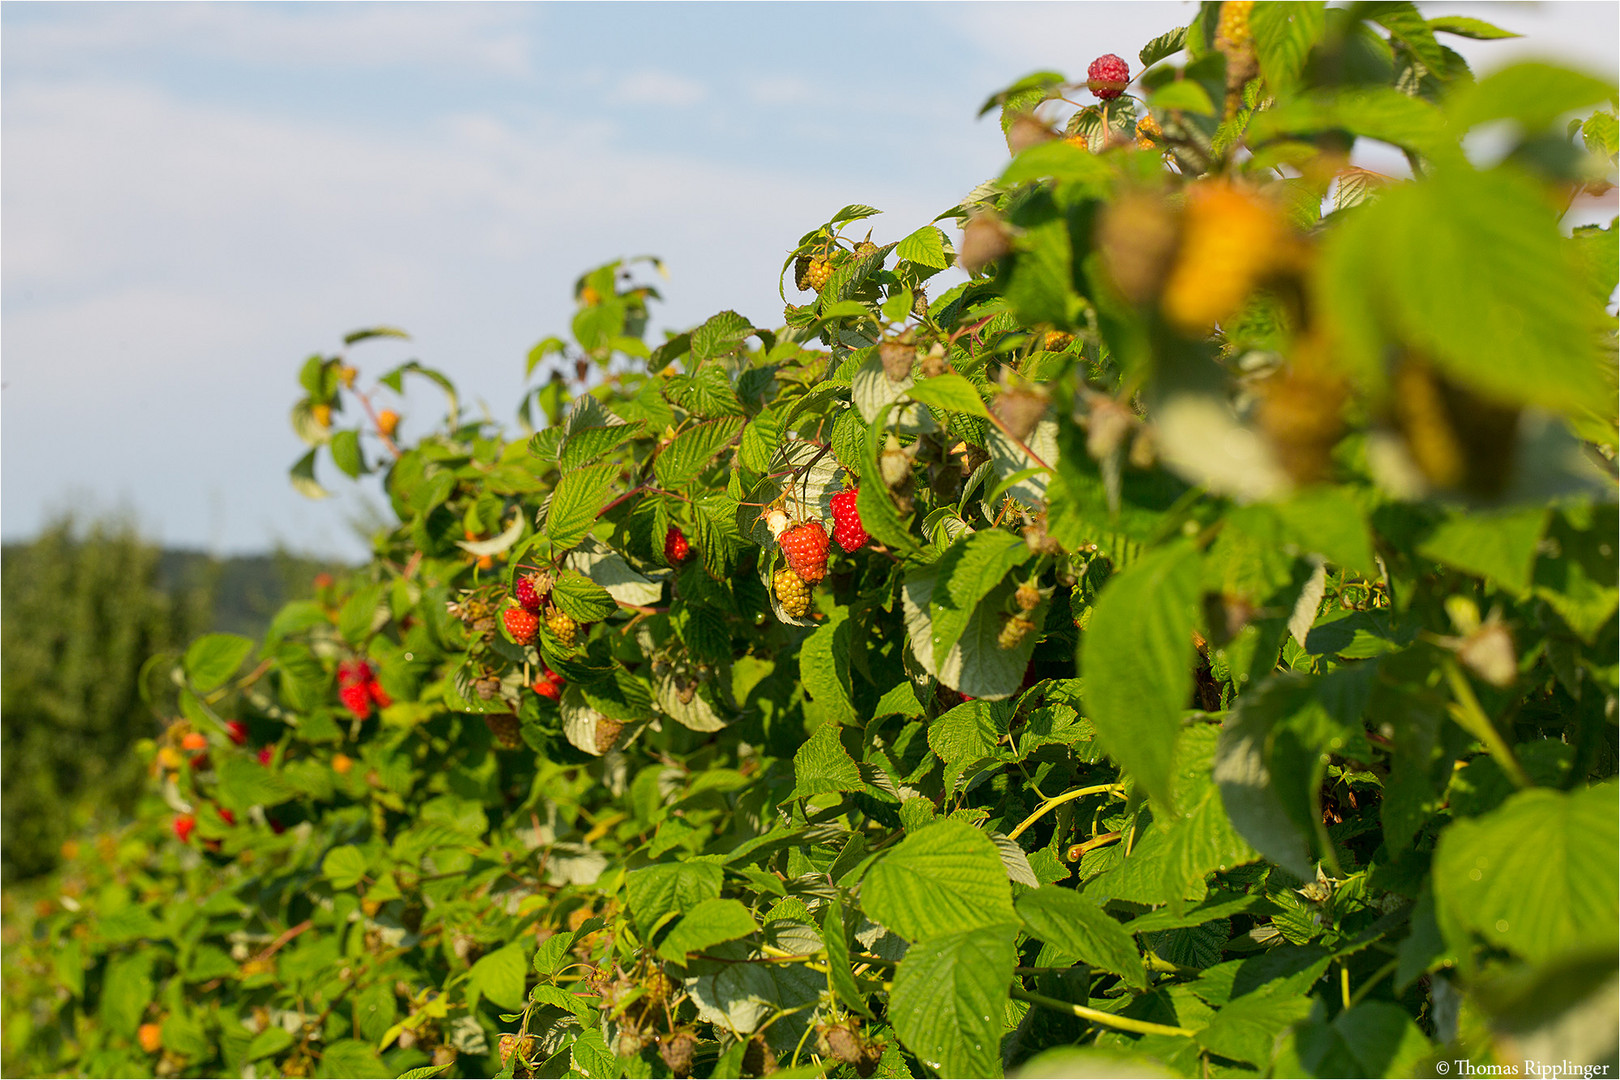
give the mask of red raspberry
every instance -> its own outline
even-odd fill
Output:
[[[533,575],[526,574],[518,579],[515,586],[515,596],[523,610],[535,614],[539,613],[542,601]]]
[[[673,565],[679,565],[687,559],[690,553],[690,545],[682,530],[678,527],[671,527],[667,532],[664,544],[664,554],[667,562]]]
[[[562,689],[565,685],[566,681],[564,677],[549,668],[543,666],[543,674],[533,685],[534,691],[538,694],[549,698],[554,701],[559,699]]]
[[[854,552],[870,539],[863,527],[857,506],[858,488],[853,488],[835,494],[830,501],[834,522],[833,539],[847,552]]]
[[[371,711],[371,699],[367,684],[355,683],[343,686],[340,690],[340,699],[343,705],[359,719],[367,719]],[[261,752],[261,762],[265,764],[264,755],[269,748]]]
[[[190,751],[203,750],[207,748],[208,742],[207,737],[198,732],[187,732],[181,740],[182,749]]]
[[[187,843],[196,826],[196,819],[190,814],[177,816],[173,823],[173,830],[182,843]]]
[[[258,752],[257,757],[258,762],[263,766],[268,767],[273,763],[274,757],[274,749],[270,746],[265,746]]]
[[[238,746],[244,745],[248,737],[248,727],[239,720],[230,720],[225,723],[225,729],[232,743]]]
[[[279,835],[285,832],[287,826],[275,819],[271,818],[267,821],[274,834]]]
[[[825,578],[829,541],[825,529],[819,521],[808,521],[797,525],[784,532],[778,541],[789,566],[803,581],[813,584]]]
[[[234,827],[236,823],[234,812],[227,808],[220,808],[218,812],[222,820],[227,824]]]
[[[1099,99],[1110,100],[1121,96],[1130,80],[1129,66],[1126,61],[1114,54],[1105,54],[1089,64],[1087,88]]]
[[[340,686],[368,683],[372,678],[373,674],[370,664],[363,660],[341,661],[338,666],[337,673]]]
[[[380,708],[387,708],[392,704],[391,699],[379,682],[374,679],[366,684],[366,691],[371,700]]]
[[[507,608],[502,613],[504,625],[510,638],[518,644],[526,645],[533,641],[537,630],[539,621],[537,615],[522,608]]]

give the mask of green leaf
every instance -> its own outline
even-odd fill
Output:
[[[998,183],[1011,186],[1048,178],[1060,181],[1105,184],[1113,180],[1116,174],[1114,168],[1100,157],[1061,139],[1053,139],[1028,148],[1019,153],[1004,171]]]
[[[988,418],[988,410],[972,383],[960,375],[946,374],[918,381],[906,391],[912,399],[942,409]]]
[[[1330,754],[1339,753],[1365,761],[1365,751],[1347,752],[1352,739],[1361,739],[1359,717],[1337,721],[1324,706],[1324,683],[1291,673],[1271,677],[1239,698],[1220,734],[1211,775],[1219,787],[1227,816],[1243,839],[1268,858],[1307,881],[1316,874],[1310,854],[1311,837],[1316,836],[1325,856],[1330,852],[1321,823],[1319,790]]]
[[[691,331],[690,351],[695,362],[700,363],[714,357],[737,351],[748,337],[754,333],[751,323],[734,311],[726,310],[713,316],[700,326]]]
[[[469,995],[476,994],[486,997],[496,1004],[510,1010],[518,1010],[524,1006],[526,976],[529,965],[525,950],[520,943],[515,942],[482,957],[470,968],[468,975]]]
[[[410,340],[410,335],[401,329],[390,326],[379,326],[350,332],[344,336],[343,341],[346,346],[351,346],[365,340],[382,337]]]
[[[1482,20],[1467,16],[1451,15],[1428,19],[1428,24],[1432,31],[1450,33],[1455,35],[1478,40],[1489,40],[1518,37],[1522,35],[1498,27]]]
[[[531,376],[534,370],[549,354],[565,354],[566,347],[562,339],[555,336],[549,336],[533,346],[527,355],[525,374],[525,378]]]
[[[665,394],[668,399],[699,418],[711,418],[743,415],[745,411],[726,369],[719,364],[707,364],[693,374],[672,376],[666,385]]]
[[[912,941],[1018,921],[1011,902],[1009,881],[998,850],[986,834],[963,822],[946,819],[913,832],[874,862],[862,883],[862,905],[870,917]]]
[[[1432,879],[1439,922],[1448,943],[1460,957],[1471,953],[1470,934],[1538,963],[1579,947],[1613,943],[1620,918],[1616,855],[1620,846],[1615,785],[1604,784],[1570,793],[1540,788],[1520,791],[1495,810],[1478,818],[1456,821],[1442,833],[1436,848]]]
[[[1199,82],[1189,79],[1169,82],[1155,90],[1150,97],[1148,103],[1151,108],[1158,111],[1180,110],[1203,116],[1214,116],[1217,110],[1208,93]]]
[[[292,1045],[294,1038],[293,1033],[278,1025],[265,1028],[257,1033],[248,1044],[243,1061],[251,1062],[274,1056],[282,1052]]]
[[[570,1052],[575,1071],[585,1078],[609,1078],[621,1076],[622,1072],[618,1059],[600,1031],[593,1027],[583,1032],[573,1041]]]
[[[932,269],[941,270],[948,268],[952,259],[946,252],[946,238],[943,232],[934,225],[926,225],[901,240],[895,250],[897,257]]]
[[[1154,802],[1170,811],[1174,806],[1172,787],[1181,716],[1191,696],[1193,669],[1192,633],[1200,594],[1201,562],[1196,548],[1183,542],[1149,554],[1109,580],[1094,608],[1079,651],[1087,711],[1111,756],[1142,785]]]
[[[685,914],[658,946],[659,954],[672,962],[683,963],[687,953],[701,952],[714,945],[750,935],[758,931],[758,926],[748,908],[739,901],[731,898],[716,898],[699,903]]]
[[[1414,5],[1407,2],[1393,3],[1383,2],[1371,10],[1373,20],[1390,32],[1392,39],[1403,44],[1431,71],[1443,71],[1446,67],[1445,51],[1434,38],[1433,30]]]
[[[200,693],[207,693],[223,685],[252,653],[255,647],[250,639],[234,634],[208,634],[197,639],[188,649],[184,657],[183,666],[191,686]]]
[[[384,586],[379,583],[360,587],[350,596],[339,613],[338,626],[344,640],[352,645],[361,646],[371,634],[384,598]]]
[[[608,590],[577,571],[569,570],[557,578],[550,595],[557,607],[580,623],[596,622],[606,618],[617,610],[617,603]]]
[[[961,637],[975,608],[983,597],[1004,580],[1006,574],[1033,556],[1020,536],[997,529],[988,529],[967,536],[953,544],[939,563],[940,584],[935,588],[929,606],[932,631],[931,642],[918,644],[919,648],[930,648],[935,666],[941,665]]]
[[[571,471],[591,464],[630,440],[645,433],[642,423],[622,423],[599,426],[583,426],[570,432],[559,456],[559,465],[564,474]]]
[[[1184,26],[1168,32],[1155,38],[1142,48],[1139,53],[1139,61],[1144,67],[1149,66],[1178,52],[1185,48],[1188,28]]]
[[[343,472],[350,477],[356,479],[368,471],[360,445],[358,431],[345,429],[335,432],[331,438],[330,447],[334,463]]]
[[[365,875],[367,866],[367,857],[355,845],[345,845],[333,849],[327,853],[322,863],[322,872],[335,890],[346,891],[354,888]]]
[[[1450,380],[1499,402],[1531,404],[1568,414],[1591,408],[1612,410],[1613,391],[1602,386],[1603,361],[1597,348],[1606,318],[1587,290],[1570,286],[1587,278],[1579,253],[1560,233],[1556,215],[1535,183],[1517,170],[1499,168],[1483,173],[1460,167],[1437,167],[1423,183],[1391,186],[1379,200],[1357,209],[1324,247],[1324,260],[1334,268],[1322,276],[1318,297],[1342,338],[1345,360],[1366,382],[1382,380],[1386,350],[1394,345],[1430,358]]]
[[[989,96],[981,106],[977,115],[982,116],[1016,96],[1025,94],[1031,91],[1046,91],[1067,81],[1061,73],[1054,71],[1039,71],[1028,75]]]
[[[153,952],[134,952],[115,957],[109,960],[101,985],[99,1011],[102,1024],[111,1032],[133,1038],[149,1001],[153,999],[154,989],[150,971],[157,954]]]
[[[1514,120],[1532,132],[1550,127],[1565,114],[1609,101],[1616,91],[1610,82],[1568,68],[1541,62],[1523,62],[1503,68],[1475,82],[1462,84],[1446,103],[1446,110],[1453,124],[1462,130],[1496,120]]]
[[[1411,97],[1392,88],[1380,87],[1348,90],[1320,91],[1254,114],[1247,135],[1252,144],[1287,136],[1341,130],[1424,154],[1433,153],[1445,143],[1445,120],[1439,109],[1423,99]]]
[[[740,417],[729,417],[689,427],[661,451],[655,462],[654,472],[664,487],[677,488],[696,478],[716,454],[739,434],[746,422]]]
[[[324,1078],[387,1078],[393,1076],[392,1071],[386,1068],[373,1045],[367,1042],[350,1038],[330,1042],[321,1053],[320,1067],[317,1076]]]
[[[602,464],[563,474],[553,492],[546,521],[546,532],[557,549],[571,548],[586,537],[594,526],[598,515],[612,496],[610,481],[618,472],[618,465]]]
[[[304,454],[289,470],[289,478],[293,488],[306,498],[323,499],[331,494],[316,480],[314,471],[317,447]]]
[[[429,1078],[435,1077],[454,1064],[453,1060],[437,1066],[425,1066],[412,1069],[400,1074],[397,1080],[429,1080]]]
[[[1273,94],[1285,99],[1295,89],[1312,47],[1320,40],[1325,29],[1324,2],[1287,2],[1283,0],[1259,0],[1250,11],[1250,24],[1262,75]]]
[[[1014,925],[999,924],[920,941],[912,945],[896,969],[888,1016],[905,1047],[939,1075],[947,1077],[1001,1077],[1002,1073],[1000,1042],[1008,992],[1016,961]]]
[[[218,795],[222,803],[235,810],[244,810],[254,805],[273,806],[296,797],[298,792],[283,776],[244,756],[232,755],[217,763]]]
[[[1018,897],[1016,908],[1031,934],[1095,968],[1118,975],[1127,984],[1139,990],[1146,989],[1146,979],[1143,961],[1129,930],[1107,913],[1072,890],[1054,885],[1047,885]]]
[[[1278,1039],[1294,1024],[1308,1016],[1312,1009],[1312,999],[1302,994],[1284,992],[1264,993],[1258,991],[1240,997],[1218,1010],[1212,1021],[1195,1035],[1199,1045],[1212,1053],[1265,1068],[1270,1064]]]
[[[1274,507],[1290,533],[1307,552],[1320,555],[1339,566],[1371,578],[1379,575],[1370,533],[1364,512],[1347,491],[1341,488],[1319,487],[1302,492]]]
[[[820,794],[861,790],[864,786],[855,762],[844,749],[839,739],[839,727],[832,723],[823,723],[800,747],[794,757],[795,786],[790,798],[804,798]]]
[[[1421,1064],[1433,1051],[1432,1045],[1401,1006],[1388,1002],[1368,1001],[1339,1013],[1331,1023],[1313,1019],[1296,1028],[1291,1038],[1291,1054],[1300,1064],[1296,1070],[1289,1058],[1290,1048],[1285,1046],[1283,1057],[1279,1061],[1277,1075],[1292,1074],[1325,1077],[1352,1074],[1373,1077],[1416,1075]]]
[[[828,987],[846,1007],[870,1019],[872,1014],[852,975],[841,901],[835,895],[826,902],[822,923],[822,935],[828,956]]]
[[[1530,588],[1537,546],[1547,523],[1546,508],[1535,508],[1490,514],[1471,512],[1458,514],[1445,520],[1418,545],[1418,554],[1467,572],[1494,579],[1499,584],[1517,593],[1523,593]]]
[[[1009,710],[1007,706],[995,702],[977,700],[957,705],[929,724],[927,736],[929,746],[945,763],[944,786],[947,794],[954,794],[961,778],[971,770],[981,765],[1007,756],[1003,744],[1008,731]]]
[[[839,608],[831,619],[819,626],[802,645],[799,660],[801,682],[813,700],[816,710],[827,724],[843,725],[856,723],[849,668],[850,634],[847,609]]]
[[[708,862],[685,862],[657,864],[630,871],[626,879],[626,892],[629,909],[644,937],[648,936],[666,915],[692,909],[702,902],[718,897],[724,873],[719,864]]]

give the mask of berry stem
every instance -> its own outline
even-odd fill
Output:
[[[376,433],[381,439],[387,449],[395,459],[401,458],[402,453],[390,436],[382,431],[382,425],[369,397],[365,392],[357,390],[350,391],[360,402],[374,426]]]

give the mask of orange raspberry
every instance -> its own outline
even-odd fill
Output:
[[[1177,329],[1190,336],[1205,336],[1213,326],[1235,314],[1262,279],[1276,267],[1289,239],[1280,210],[1268,198],[1220,180],[1194,185],[1188,193],[1180,248],[1167,281],[1162,302],[1165,315]]]

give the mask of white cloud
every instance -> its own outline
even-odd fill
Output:
[[[777,75],[753,79],[746,90],[752,102],[763,105],[801,105],[816,101],[816,90],[805,78],[791,75]]]
[[[402,68],[492,72],[521,77],[532,73],[531,8],[516,4],[395,4],[341,3],[292,5],[184,3],[96,5],[56,9],[47,22],[20,18],[7,25],[6,62],[24,69],[52,67],[62,60],[78,66],[102,57],[190,54],[238,64],[339,69]]]
[[[698,104],[708,97],[708,89],[698,81],[663,71],[648,70],[633,73],[620,81],[613,95],[616,101],[627,105],[682,108]]]
[[[613,128],[534,115],[520,123],[467,113],[393,133],[276,118],[125,85],[48,85],[37,81],[7,86],[4,199],[5,495],[9,536],[27,532],[58,491],[80,488],[160,514],[167,538],[197,543],[211,536],[230,549],[262,548],[270,525],[341,517],[304,504],[287,488],[283,469],[303,451],[286,426],[298,361],[357,326],[392,322],[414,333],[410,346],[363,346],[357,357],[367,372],[412,356],[450,372],[469,401],[486,398],[498,419],[509,419],[521,384],[522,358],[536,339],[567,327],[576,273],[606,259],[650,251],[668,257],[673,276],[658,321],[681,328],[729,306],[767,326],[781,322],[776,276],[786,249],[802,232],[848,201],[868,201],[892,211],[878,220],[879,236],[895,239],[928,220],[955,191],[908,191],[899,179],[878,189],[827,169],[804,172],[794,162],[750,167],[616,147]],[[440,408],[430,394],[411,403],[424,422]]]

